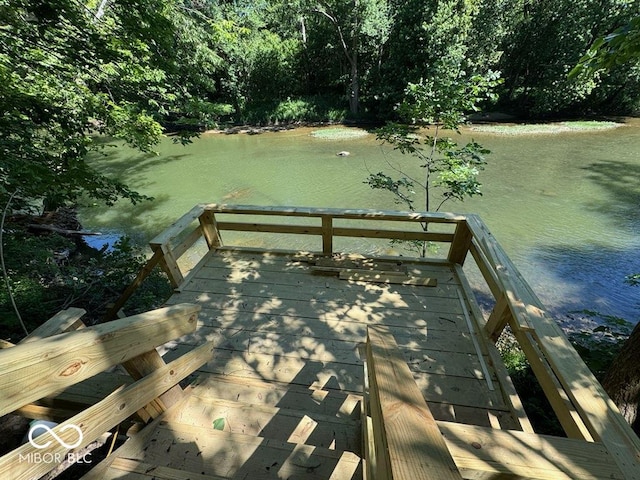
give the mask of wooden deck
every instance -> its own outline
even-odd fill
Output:
[[[310,259],[286,255],[217,251],[209,255],[168,303],[194,302],[202,306],[197,332],[175,342],[167,356],[179,355],[206,340],[215,342],[216,348],[213,360],[199,370],[193,409],[201,413],[206,398],[208,420],[190,411],[179,415],[181,419],[196,418],[195,424],[210,424],[216,418],[225,418],[225,431],[315,446],[361,455],[360,410],[364,381],[363,354],[368,325],[387,325],[397,340],[418,384],[436,419],[491,427],[521,430],[522,411],[515,412],[509,397],[513,389],[503,370],[494,368],[489,344],[478,335],[472,315],[476,308],[468,303],[461,281],[450,266],[439,264],[402,263],[413,276],[436,279],[437,287],[429,287],[342,280],[337,275],[318,275],[311,270]],[[254,475],[264,469],[271,455],[250,459],[255,465]]]
[[[339,271],[317,271],[316,260],[324,257],[217,249],[206,256],[167,304],[196,303],[202,307],[196,331],[166,346],[166,362],[209,340],[216,346],[212,360],[195,372],[192,393],[184,406],[165,417],[165,425],[131,457],[152,465],[228,478],[362,478],[362,440],[361,409],[364,386],[364,348],[368,325],[386,325],[395,337],[419,387],[436,420],[522,431],[521,421],[528,425],[523,411],[512,407],[519,404],[503,368],[494,369],[495,347],[479,335],[473,315],[477,308],[466,295],[463,281],[449,264],[365,259],[357,256],[331,259],[334,268],[372,273],[381,276],[402,268],[413,278],[435,280],[436,286],[422,286],[339,279]],[[220,419],[223,431],[212,429],[213,422]]]
[[[155,314],[162,325],[171,323],[167,316],[186,315],[198,310],[197,322],[182,318],[183,327],[145,335],[144,348],[129,335],[130,349],[144,350],[163,335],[174,339],[160,347],[161,361],[150,351],[140,365],[137,357],[124,363],[136,382],[123,389],[135,396],[119,407],[151,422],[84,477],[88,479],[402,479],[640,479],[640,443],[494,239],[477,217],[440,214],[199,205],[151,242],[155,254],[113,310],[118,310],[152,268],[160,263],[176,288],[166,310]],[[568,437],[550,437],[534,432],[493,342],[507,324],[511,327]],[[343,236],[438,241],[448,245],[446,259],[417,259],[334,252],[334,239]],[[237,231],[320,236],[322,248],[315,252],[282,251],[223,246],[221,231]],[[496,301],[491,314],[484,316],[480,310],[462,268],[468,253],[472,255]],[[137,384],[154,385],[143,375],[171,375],[186,362],[192,373],[178,386],[149,403]],[[414,230],[336,224],[345,220],[436,223],[452,229]],[[319,218],[321,225],[251,221],[219,221],[223,214]],[[186,270],[179,260],[201,236],[206,239],[207,251],[196,265]],[[91,425],[89,412],[116,401],[112,395],[66,421]],[[0,358],[0,365],[15,365],[14,355],[26,350],[19,345]],[[20,412],[44,418],[40,405],[25,405]],[[13,456],[0,457],[0,474],[9,470]],[[105,365],[115,363],[117,355],[111,355]],[[151,317],[140,319],[148,329]],[[18,374],[5,374],[15,381]]]

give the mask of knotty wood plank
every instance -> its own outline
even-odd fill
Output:
[[[171,409],[179,408],[180,404],[177,404],[147,425],[132,436],[122,445],[96,465],[80,479],[83,480],[104,480],[107,473],[112,463],[120,458],[127,459],[135,455],[144,448],[147,443],[151,440],[156,428],[160,423],[165,421],[164,416],[168,414]]]
[[[341,272],[356,273],[361,273],[363,274],[370,273],[382,275],[395,276],[399,276],[401,277],[406,276],[406,271],[395,270],[391,269],[381,269],[363,268],[359,268],[356,266],[348,268],[337,266],[320,266],[316,265],[310,267],[311,273],[321,275],[327,275],[340,274]]]
[[[410,284],[418,283],[417,279],[404,286],[401,281],[394,284],[346,284],[335,277],[322,277],[286,272],[251,272],[219,270],[205,267],[181,286],[180,291],[205,291],[222,295],[227,294],[272,295],[293,299],[306,300],[310,299],[351,300],[356,297],[373,302],[377,299],[384,299],[389,302],[393,301],[420,309],[424,309],[434,302],[441,302],[451,299],[456,299],[459,287],[455,285],[438,283],[437,277],[433,279],[437,283],[430,288],[418,288]],[[404,276],[396,277],[403,280],[409,278],[426,278],[426,277]]]
[[[176,343],[186,345],[198,345],[204,340],[212,342],[218,349],[240,352],[275,354],[325,362],[336,361],[343,363],[360,363],[361,356],[358,350],[364,343],[355,341],[337,340],[334,332],[315,332],[311,335],[304,332],[296,333],[277,333],[281,331],[295,331],[295,328],[254,331],[239,329],[219,329],[201,326],[196,333],[178,339]],[[461,347],[453,343],[456,339],[448,335],[453,348],[448,350],[432,341],[426,342],[427,337],[422,338],[423,342],[414,342],[400,347],[402,352],[416,371],[420,371],[461,376],[472,378],[484,378],[481,366],[477,358],[471,342],[460,352]],[[366,326],[361,327],[366,331]]]
[[[448,422],[437,422],[456,463],[465,478],[480,478],[562,480],[587,480],[622,479],[626,478],[613,461],[614,454],[608,452],[604,445],[572,439],[514,431],[508,431]]]
[[[393,285],[352,285],[339,281],[337,277],[319,277],[311,275],[282,272],[243,271],[239,270],[230,271],[218,269],[204,268],[181,287],[181,291],[197,291],[224,294],[234,294],[243,293],[263,296],[274,295],[292,299],[329,298],[333,300],[350,299],[362,295],[373,301],[378,297],[396,298],[409,305],[415,305],[423,309],[430,303],[441,302],[457,298],[457,287],[452,284],[439,285],[437,277],[409,275],[393,272],[389,275],[381,274],[380,278],[389,278]],[[439,288],[428,289],[416,288],[413,284],[424,284],[424,281],[414,280],[402,285],[404,280],[413,279],[433,278]],[[370,272],[362,272],[362,278],[366,279]],[[347,272],[343,276],[349,273],[358,274],[358,272]]]
[[[52,432],[69,444],[74,444],[77,440],[77,431],[66,429],[69,425],[77,425],[83,433],[79,450],[99,437],[106,431],[118,424],[188,375],[211,356],[212,347],[206,344],[187,353],[179,359],[157,370],[135,383],[116,391],[102,401],[55,427]],[[54,459],[56,454],[63,458],[71,450],[57,442],[52,442],[49,446],[39,449],[27,443],[0,458],[0,478],[9,478],[16,480],[38,478],[56,466],[57,463],[18,461],[19,458],[29,458],[29,454],[37,452],[51,455]]]
[[[397,221],[447,223],[456,223],[466,220],[467,216],[450,213],[434,212],[407,212],[369,209],[350,209],[280,206],[236,205],[211,203],[198,205],[206,210],[210,210],[217,213],[259,215],[293,216],[304,217],[320,217],[327,215],[336,218],[353,219]]]
[[[143,480],[147,479],[158,480],[225,480],[226,477],[224,477],[180,470],[154,465],[136,460],[116,457],[111,464],[110,468],[102,478],[102,480],[114,480],[122,478],[123,472],[126,472],[126,478],[129,480]]]
[[[0,384],[4,386],[0,391],[0,416],[24,405],[88,378],[112,366],[128,360],[170,340],[191,332],[196,328],[196,319],[200,306],[189,304],[169,307],[95,326],[38,340],[0,351]]]
[[[260,332],[249,332],[240,330],[228,337],[221,335],[203,335],[203,330],[207,327],[202,327],[197,335],[191,335],[185,342],[184,337],[176,343],[184,345],[199,344],[205,339],[213,343],[217,349],[233,352],[239,354],[246,353],[268,355],[276,355],[297,359],[324,362],[333,362],[361,365],[361,355],[358,350],[362,343],[337,340],[328,336],[321,338],[306,335]],[[481,380],[485,378],[481,365],[474,351],[466,353],[431,349],[428,344],[414,347],[399,347],[414,372],[428,373],[477,379]]]
[[[521,430],[521,426],[510,411],[504,410],[497,410],[485,407],[482,408],[426,401],[434,417],[438,421],[444,421],[475,425],[484,427],[514,430]]]
[[[369,302],[359,298],[355,289],[353,295],[340,298],[333,298],[329,295],[325,296],[319,291],[316,299],[307,292],[293,291],[285,289],[279,294],[272,291],[264,292],[230,293],[228,289],[217,292],[208,287],[208,283],[200,284],[195,283],[172,297],[170,303],[187,301],[201,303],[203,307],[229,311],[236,309],[261,314],[283,313],[317,317],[321,314],[348,316],[353,319],[362,318],[372,318],[377,315],[387,318],[391,316],[405,317],[415,312],[416,316],[421,315],[447,314],[458,315],[463,313],[459,301],[455,299],[434,299],[423,305],[410,297],[397,300],[394,296],[376,295]]]
[[[225,255],[218,250],[204,263],[204,273],[211,269],[208,275],[212,278],[224,278],[236,283],[242,280],[262,280],[266,283],[290,284],[291,280],[322,284],[326,280],[315,275],[305,279],[304,277],[310,274],[313,268],[317,269],[325,269],[329,272],[338,272],[344,268],[349,268],[361,270],[371,270],[365,263],[364,268],[350,267],[314,266],[309,263],[295,261],[292,256],[281,256],[260,258],[253,255],[241,255],[237,253],[233,256]],[[450,267],[446,265],[439,265],[402,263],[402,270],[395,273],[406,273],[418,277],[432,277],[437,279],[439,283],[447,285],[456,283]],[[384,271],[391,270],[384,264],[397,265],[392,262],[375,262],[381,267],[373,270]]]
[[[407,269],[400,260],[396,262],[391,262],[377,261],[371,258],[364,257],[359,259],[340,256],[338,257],[319,257],[312,263],[317,267],[330,267],[342,269],[374,270],[379,271],[390,271],[406,273]]]
[[[383,283],[409,285],[431,287],[437,287],[437,279],[426,277],[416,277],[405,275],[392,275],[385,272],[354,272],[346,270],[339,273],[339,279],[357,282],[366,282]]]
[[[304,478],[310,480],[326,480],[337,471],[341,476],[335,477],[346,480],[359,478],[360,459],[355,454],[305,445],[301,445],[216,430],[211,427],[194,427],[167,421],[158,425],[152,437],[143,451],[129,457],[156,465],[182,470],[223,476],[227,478],[266,480],[276,478]]]
[[[239,402],[198,396],[196,388],[180,409],[174,411],[164,418],[170,421],[189,426],[211,426],[213,421],[220,418],[224,419],[224,431],[262,437],[292,443],[306,444],[336,450],[350,451],[360,454],[360,422],[354,419],[284,408],[255,404],[247,404]]]
[[[44,323],[32,331],[29,335],[19,342],[21,344],[32,342],[42,338],[49,337],[58,334],[77,330],[85,327],[84,323],[81,321],[81,317],[85,315],[86,311],[80,308],[71,307],[59,312]]]
[[[237,401],[247,404],[269,406],[301,411],[311,416],[319,415],[335,417],[339,419],[350,420],[358,419],[360,412],[361,395],[343,391],[323,389],[304,385],[286,384],[261,380],[227,376],[208,373],[200,373],[192,383],[194,387],[193,392],[198,397],[206,399],[220,399],[228,401]]]
[[[392,265],[397,265],[401,262],[401,267],[409,272],[451,272],[451,264],[445,261],[430,259],[424,259],[420,260],[397,256],[382,256],[368,257],[358,254],[342,254],[329,257],[311,253],[286,251],[282,252],[274,250],[233,248],[229,247],[217,248],[215,257],[207,261],[207,265],[214,268],[260,269],[262,271],[281,271],[302,272],[309,271],[310,266],[320,261],[320,265],[329,261],[345,262],[345,267],[349,268],[349,263],[353,261],[352,268],[356,265],[378,265],[380,270],[387,270]]]
[[[362,390],[362,365],[348,363],[330,362],[322,362],[278,355],[246,353],[242,353],[218,350],[214,358],[202,367],[198,371],[213,373],[247,379],[255,379],[269,381],[275,381],[287,384],[292,383],[309,387],[331,389],[346,390],[352,392],[358,392]],[[180,345],[166,354],[165,358],[174,358],[190,348]]]
[[[257,336],[275,339],[276,335],[281,337],[285,344],[290,344],[297,337],[312,337],[320,341],[346,342],[354,347],[361,344],[362,339],[366,338],[366,323],[346,321],[338,322],[328,322],[318,319],[311,321],[289,316],[264,316],[262,322],[252,322],[249,315],[244,315],[247,321],[240,326],[228,327],[217,325],[215,319],[219,312],[204,310],[200,313],[197,331],[179,338],[176,342],[191,345],[200,344],[202,340],[213,341],[217,348],[237,350],[245,350],[249,348],[249,341],[252,336]],[[464,353],[475,353],[475,349],[469,332],[455,332],[438,328],[387,326],[401,348],[402,349],[441,351]]]
[[[260,303],[256,302],[250,303],[239,300],[228,303],[221,302],[219,298],[208,293],[194,292],[180,292],[172,296],[166,303],[170,305],[186,302],[199,303],[203,308],[204,324],[213,326],[234,327],[241,327],[247,324],[268,322],[274,317],[288,321],[292,327],[296,324],[302,326],[306,323],[320,321],[333,326],[343,322],[351,322],[365,324],[383,324],[389,326],[420,328],[426,327],[435,329],[448,330],[456,335],[468,331],[464,317],[461,313],[434,311],[421,312],[388,308],[374,310],[371,306],[345,305],[326,308],[322,305],[315,307],[301,301],[289,301],[285,303],[278,299],[266,299]]]
[[[413,370],[412,372],[414,379],[427,402],[442,403],[492,410],[510,411],[499,392],[488,390],[486,381],[473,378],[459,377],[428,373],[421,372]]]
[[[415,480],[424,479],[462,479],[439,429],[421,393],[413,380],[412,375],[390,334],[381,327],[369,327],[367,346],[367,368],[369,373],[371,412],[373,427],[377,442],[376,449],[376,460],[379,466],[375,476],[379,478]],[[379,434],[384,440],[381,444],[378,439]]]

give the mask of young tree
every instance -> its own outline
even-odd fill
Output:
[[[390,165],[401,177],[396,179],[383,172],[371,174],[365,182],[372,188],[386,190],[393,194],[397,203],[403,204],[411,211],[416,210],[415,197],[419,191],[422,196],[424,211],[438,211],[448,200],[459,200],[481,194],[478,176],[486,163],[484,156],[490,152],[474,141],[461,146],[451,138],[443,135],[445,129],[460,134],[459,127],[465,122],[466,114],[477,110],[480,102],[494,97],[491,91],[499,82],[499,74],[490,71],[486,76],[478,75],[468,76],[458,65],[438,66],[438,70],[450,74],[431,77],[414,84],[409,84],[405,92],[405,98],[397,112],[407,123],[389,123],[378,131],[378,139],[393,145],[394,149],[417,159],[424,172],[423,179],[412,178],[401,169]],[[427,245],[423,242],[419,245],[421,255],[425,257]],[[433,187],[440,187],[440,197],[435,199]],[[421,228],[427,232],[428,225],[424,223]],[[433,134],[429,134],[429,129],[433,129]]]

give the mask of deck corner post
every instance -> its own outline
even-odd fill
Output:
[[[214,212],[210,210],[205,210],[198,218],[204,236],[209,250],[212,250],[222,246],[222,242],[220,233],[217,227],[217,223]]]
[[[333,226],[332,222],[333,218],[331,215],[322,215],[322,250],[324,255],[332,255],[333,251]]]
[[[473,238],[473,234],[466,221],[466,220],[457,223],[453,239],[448,256],[448,260],[452,263],[463,265],[467,255],[470,249]]]

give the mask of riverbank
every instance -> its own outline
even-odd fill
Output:
[[[3,339],[15,344],[28,333],[60,311],[72,306],[87,310],[82,320],[87,326],[101,322],[109,306],[132,281],[146,262],[144,247],[135,244],[122,235],[110,248],[93,248],[82,239],[95,232],[84,231],[73,208],[62,208],[54,212],[48,212],[42,215],[15,215],[7,219],[2,237],[6,283],[0,291],[0,329]],[[131,314],[156,308],[167,298],[171,290],[165,275],[158,271],[154,273],[145,287],[128,307],[127,313]]]
[[[537,122],[519,121],[516,117],[506,114],[494,113],[483,115],[474,116],[460,129],[464,131],[488,133],[498,135],[531,135],[588,132],[607,130],[623,127],[628,123],[626,118],[611,120],[593,120],[589,119],[579,120],[553,120]],[[264,125],[239,125],[203,131],[203,135],[218,134],[234,135],[239,134],[255,135],[266,133],[281,132],[305,128],[315,128],[319,132],[323,130],[333,130],[336,135],[318,133],[315,137],[333,139],[356,137],[353,132],[358,130],[372,134],[382,123],[360,122],[293,122],[291,123]],[[351,134],[340,132],[341,128],[344,132],[351,131]]]

